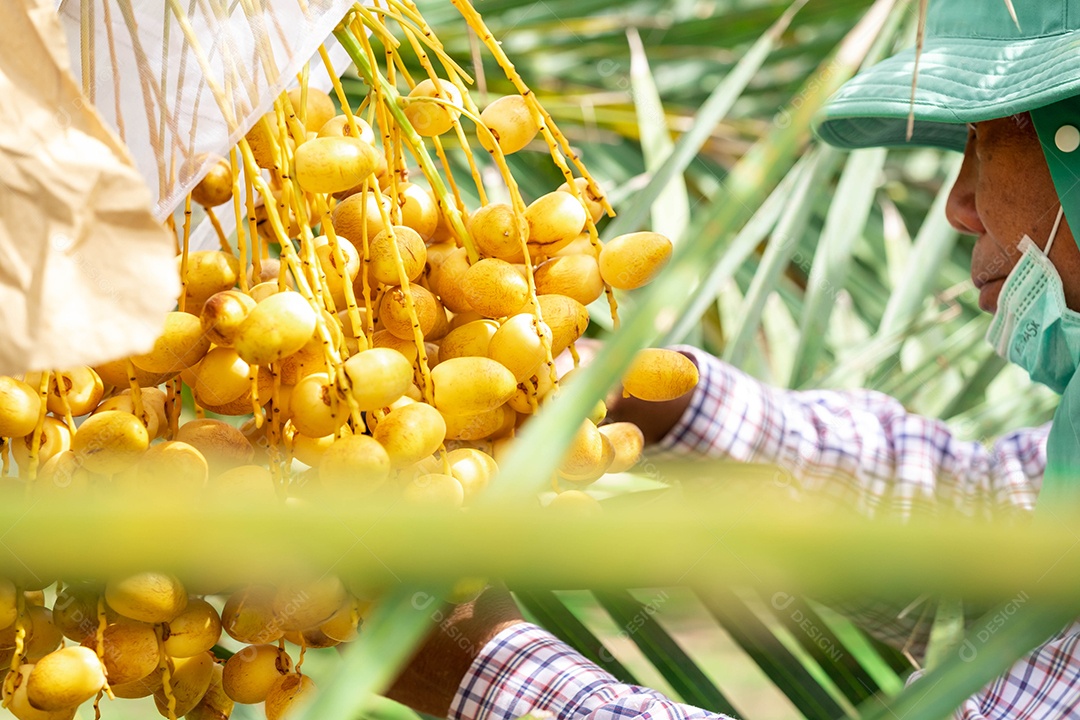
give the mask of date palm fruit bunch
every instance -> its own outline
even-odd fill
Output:
[[[188,200],[202,205],[219,231],[220,250],[190,250],[188,224],[176,229],[183,289],[158,341],[145,353],[100,365],[0,378],[0,452],[3,477],[35,494],[74,497],[100,487],[167,494],[172,501],[236,500],[394,499],[449,510],[467,505],[498,477],[498,460],[521,426],[561,390],[553,358],[570,352],[590,324],[586,306],[605,296],[617,323],[616,291],[631,291],[649,282],[671,257],[672,243],[660,234],[637,231],[601,244],[595,224],[612,211],[603,193],[467,1],[454,2],[519,90],[479,109],[467,90],[470,79],[445,55],[434,32],[409,2],[377,14],[357,5],[336,32],[369,91],[355,112],[336,83],[335,98],[305,85],[282,95],[226,157],[217,160]],[[71,717],[78,705],[104,693],[119,697],[153,696],[163,717],[227,718],[233,703],[265,703],[267,718],[279,718],[316,690],[279,640],[304,648],[327,647],[353,638],[371,593],[331,577],[292,587],[242,587],[217,595],[194,592],[169,575],[147,573],[103,584],[59,585],[52,609],[42,607],[37,587],[0,582],[0,648],[4,705],[22,720]],[[582,423],[554,478],[555,506],[592,513],[598,505],[583,489],[607,473],[627,471],[639,461],[642,433],[627,422],[602,425],[603,407]],[[696,386],[697,368],[679,353],[652,349],[639,354],[623,382],[627,393],[655,402],[678,397]],[[505,156],[533,147],[546,148],[567,182],[526,204]],[[449,151],[459,152],[472,170],[479,206],[466,208],[449,165]],[[490,202],[478,173],[482,163],[499,169],[510,202]],[[222,630],[245,647],[226,660],[213,654]],[[394,55],[413,52],[428,76],[413,79]],[[237,224],[234,238],[221,231],[219,212],[229,212]]]
[[[5,707],[21,720],[71,719],[81,704],[93,700],[96,709],[104,694],[114,699],[152,698],[162,717],[201,720],[229,718],[235,703],[265,703],[267,718],[285,717],[292,706],[315,693],[314,683],[301,673],[305,649],[328,648],[354,639],[370,604],[350,594],[340,579],[332,575],[279,587],[245,586],[223,593],[195,594],[178,579],[165,573],[143,572],[98,583],[57,583],[51,608],[46,607],[41,587],[30,590],[0,579],[0,671]],[[219,644],[230,638],[237,650],[225,657]]]

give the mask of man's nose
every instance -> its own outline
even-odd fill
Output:
[[[975,139],[969,139],[961,169],[948,197],[945,212],[949,223],[958,231],[965,234],[980,235],[986,231],[979,217],[975,201],[978,170],[978,162],[974,148]]]

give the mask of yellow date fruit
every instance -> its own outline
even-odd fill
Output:
[[[70,431],[65,423],[54,417],[46,416],[40,433],[38,437],[38,457],[39,467],[60,453],[70,449],[72,437]],[[24,470],[29,467],[29,460],[34,436],[33,432],[25,436],[11,441],[11,454],[17,465]]]
[[[333,193],[351,189],[373,174],[378,164],[378,154],[374,147],[359,138],[342,137],[316,137],[299,145],[295,154],[296,181],[306,192],[323,193]]]
[[[671,258],[673,246],[668,238],[658,233],[650,232],[637,232],[619,236],[605,243],[599,255],[599,270],[604,281],[613,287],[625,290],[632,290],[649,283]]]
[[[505,203],[492,203],[481,207],[469,217],[468,228],[478,251],[484,256],[497,258],[511,262],[521,262],[524,257],[524,244],[528,240],[529,226],[523,218],[519,221],[511,206]]]
[[[234,701],[225,693],[222,685],[223,667],[215,663],[211,671],[211,680],[208,690],[196,706],[185,715],[186,720],[226,720],[231,716],[234,706]]]
[[[164,329],[149,353],[133,356],[132,361],[135,366],[149,373],[165,373],[178,372],[197,364],[210,348],[211,342],[202,327],[199,317],[183,312],[172,312],[167,315]]]
[[[196,448],[206,460],[212,475],[237,466],[248,464],[252,459],[254,451],[250,443],[240,430],[221,420],[205,418],[192,420],[180,426],[176,436],[176,440],[186,443]]]
[[[313,373],[300,380],[293,389],[290,400],[291,421],[298,431],[310,437],[321,437],[335,433],[349,418],[349,407],[344,397],[340,397],[326,373]]]
[[[298,117],[302,116],[305,129],[309,132],[319,132],[336,114],[335,104],[329,94],[310,85],[306,89],[306,104],[302,106],[303,93],[301,88],[294,88],[287,93],[293,110]]]
[[[120,685],[136,682],[151,675],[158,666],[160,656],[157,638],[153,625],[145,623],[125,621],[111,624],[106,627],[103,634],[104,662],[110,683]],[[81,641],[82,646],[96,650],[96,607],[94,627]],[[132,688],[134,692],[140,688]],[[152,690],[144,694],[149,695]]]
[[[542,317],[552,332],[552,354],[555,358],[583,335],[590,322],[589,312],[582,303],[565,295],[551,294],[541,294],[537,298]]]
[[[438,410],[426,404],[414,402],[394,409],[383,418],[375,429],[373,436],[386,450],[394,467],[401,467],[413,464],[433,454],[443,442],[446,434],[446,423]]]
[[[581,202],[568,192],[554,191],[538,198],[526,208],[525,217],[529,226],[529,243],[532,252],[548,255],[552,255],[579,235],[585,227],[587,218],[585,209]]]
[[[40,396],[36,390],[20,380],[5,376],[0,376],[0,436],[9,437],[22,437],[32,432],[36,426],[40,409]]]
[[[210,650],[220,639],[222,628],[220,618],[215,608],[203,599],[192,598],[182,613],[167,623],[164,635],[164,650],[170,657],[191,657]]]
[[[605,214],[605,210],[601,201],[602,195],[597,191],[593,191],[589,186],[589,182],[586,178],[578,177],[574,181],[579,196],[584,202],[588,212],[594,223],[599,221]],[[564,183],[556,190],[573,194],[571,189],[568,183]]]
[[[379,282],[388,285],[398,285],[402,283],[397,262],[400,257],[406,278],[410,281],[416,280],[423,271],[427,258],[427,250],[423,238],[412,228],[401,225],[397,225],[392,228],[394,237],[390,238],[390,232],[384,230],[370,240],[369,251],[371,276]]]
[[[693,390],[697,384],[699,376],[697,367],[688,357],[678,352],[665,349],[649,348],[638,352],[623,378],[623,389],[633,397],[652,402],[664,402],[678,398]]]
[[[486,258],[480,260],[463,273],[460,282],[462,291],[469,306],[488,318],[498,318],[514,314],[520,311],[528,299],[529,291],[526,279],[513,264],[496,258]],[[441,277],[440,282],[445,283],[446,279]]]
[[[520,95],[507,95],[488,105],[480,115],[481,122],[489,129],[490,133],[477,128],[477,136],[482,147],[490,152],[494,151],[493,138],[504,154],[512,154],[522,149],[529,144],[540,130],[539,124],[534,117],[525,98]]]
[[[44,711],[55,711],[75,707],[95,696],[105,685],[105,676],[102,664],[95,652],[85,647],[73,646],[54,651],[37,661],[27,680],[27,697],[31,705]]]
[[[201,326],[212,343],[219,346],[231,346],[240,326],[256,305],[256,300],[241,292],[232,290],[227,290],[211,295],[203,305],[200,317]]]
[[[230,699],[243,704],[253,704],[265,701],[270,689],[279,678],[292,671],[292,660],[286,652],[274,645],[264,644],[245,647],[227,660],[223,668],[222,687]]]
[[[512,372],[496,361],[485,357],[463,357],[443,361],[431,370],[434,405],[440,412],[455,415],[471,415],[495,409],[511,398],[517,388],[517,381]]]
[[[133,415],[122,411],[112,410],[97,413],[86,419],[78,428],[73,439],[71,448],[86,469],[92,472],[104,475],[111,475],[122,471],[134,465],[149,446],[149,434],[141,421]]]
[[[332,491],[336,490],[363,495],[367,495],[378,490],[388,479],[391,469],[390,456],[380,443],[371,437],[364,435],[349,435],[335,439],[323,453],[318,464],[320,480],[324,488]]]
[[[215,663],[213,653],[204,652],[194,656],[174,659],[170,682],[173,707],[171,712],[169,699],[162,687],[153,694],[158,712],[165,718],[185,715],[197,706],[209,689],[213,676],[213,670]]]
[[[437,83],[429,78],[417,84],[407,96],[413,101],[404,106],[404,114],[418,134],[425,137],[432,137],[443,134],[451,130],[460,114],[462,106],[462,98],[460,92],[450,81],[439,79]],[[431,102],[433,98],[443,102]]]
[[[216,207],[232,199],[233,177],[231,166],[226,159],[219,157],[213,157],[204,176],[191,190],[192,200],[205,207]]]
[[[71,707],[55,711],[47,711],[38,709],[31,704],[28,697],[28,680],[33,671],[35,664],[27,663],[19,667],[14,678],[3,677],[3,681],[12,681],[13,692],[7,698],[7,710],[19,720],[73,720],[77,708]],[[6,669],[4,675],[8,675]]]
[[[351,384],[350,391],[362,411],[370,411],[388,406],[406,393],[413,381],[413,369],[410,360],[394,349],[375,347],[359,353],[349,358],[344,364],[344,370]]]
[[[148,623],[170,622],[183,612],[188,602],[187,594],[181,582],[174,576],[158,572],[143,572],[107,582],[105,589],[105,598],[111,608],[126,617]]]
[[[535,373],[548,356],[548,349],[552,344],[552,332],[546,323],[538,321],[532,313],[520,313],[505,320],[499,329],[491,338],[487,355],[511,371],[517,382],[521,382]]]
[[[607,472],[612,473],[619,473],[627,471],[637,464],[643,452],[645,443],[644,436],[640,428],[632,423],[628,422],[616,422],[598,427],[600,432],[608,438],[614,449],[615,457]]]
[[[570,297],[583,305],[587,305],[599,298],[604,293],[604,283],[596,259],[589,255],[558,256],[545,262],[536,268],[534,276],[537,294],[557,294]]]
[[[224,251],[207,250],[188,253],[185,275],[185,312],[198,315],[205,301],[215,293],[228,290],[235,286],[239,278],[239,261],[237,257]],[[183,260],[182,256],[177,258],[178,269],[182,267]]]
[[[300,350],[311,338],[316,326],[317,314],[305,298],[297,292],[287,291],[272,295],[256,305],[241,325],[234,339],[234,346],[240,357],[250,364],[265,365],[279,360]]]
[[[326,121],[317,133],[318,137],[330,137],[335,136],[356,137],[374,146],[376,140],[374,132],[370,125],[362,118],[354,116],[357,132],[354,133],[345,114],[338,114]]]

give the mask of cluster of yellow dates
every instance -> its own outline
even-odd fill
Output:
[[[77,495],[95,486],[166,493],[177,502],[233,497],[281,503],[311,487],[344,499],[397,499],[451,509],[470,504],[493,479],[516,433],[566,382],[554,359],[571,354],[590,323],[587,306],[606,295],[614,314],[616,290],[629,291],[647,284],[670,259],[673,244],[657,232],[635,232],[601,243],[595,225],[611,207],[582,165],[576,177],[564,159],[570,147],[530,92],[506,95],[479,112],[457,74],[414,80],[357,62],[371,92],[355,113],[336,84],[337,101],[310,86],[284,93],[227,158],[203,158],[203,177],[191,194],[218,228],[221,250],[189,250],[189,221],[177,233],[183,291],[152,350],[103,365],[0,378],[0,445],[4,478],[36,493]],[[49,610],[40,590],[0,581],[0,659],[6,668],[3,702],[20,720],[65,720],[90,698],[153,696],[163,717],[228,718],[233,703],[265,703],[267,717],[274,720],[315,689],[280,643],[322,648],[354,638],[365,605],[335,577],[289,588],[244,588],[225,595],[190,592],[171,576],[147,573],[111,583],[58,585]],[[629,423],[602,424],[603,406],[583,422],[558,467],[553,505],[591,513],[599,506],[581,489],[608,473],[625,472],[638,462],[644,443],[641,431]],[[685,356],[667,350],[645,350],[622,381],[627,394],[655,402],[679,397],[697,385],[697,369]],[[535,143],[540,134],[568,182],[525,205],[504,158]],[[461,120],[473,120],[475,138],[501,173],[509,202],[489,201]],[[447,151],[463,153],[473,171],[480,206],[466,209],[447,160]],[[385,36],[384,19],[358,8],[351,27],[353,39],[370,52],[369,37]],[[223,629],[246,647],[223,663],[214,649]],[[223,231],[213,208],[228,208],[236,223],[235,237]],[[437,52],[434,32],[407,39]],[[480,36],[498,59],[501,52],[482,24]]]
[[[264,704],[267,720],[285,717],[291,707],[314,697],[315,683],[301,672],[304,649],[330,647],[354,639],[368,604],[355,598],[336,576],[282,587],[248,586],[229,593],[192,596],[177,578],[162,573],[140,573],[103,584],[81,583],[57,586],[49,609],[44,592],[18,589],[8,581],[0,580],[0,656],[7,708],[21,720],[71,720],[80,705],[106,693],[112,698],[152,698],[162,717],[186,717],[190,720],[220,720],[230,717],[235,703]],[[227,658],[218,645],[223,632],[243,645]],[[17,652],[22,660],[17,667],[6,667]],[[300,649],[291,651],[285,640]]]
[[[485,487],[516,430],[560,387],[553,359],[571,348],[590,323],[586,306],[612,287],[631,290],[648,282],[670,257],[671,242],[657,233],[631,233],[600,245],[585,229],[603,210],[561,188],[536,199],[519,219],[510,204],[488,203],[468,215],[467,225],[478,259],[454,237],[431,190],[411,181],[388,181],[370,127],[360,118],[332,114],[331,98],[308,88],[305,119],[315,130],[296,148],[292,166],[302,200],[328,193],[318,237],[306,226],[285,241],[295,262],[255,254],[242,262],[233,249],[181,253],[184,294],[151,351],[96,367],[0,379],[0,431],[18,468],[47,490],[76,491],[102,477],[131,488],[166,483],[171,491],[240,492],[256,497],[287,496],[293,475],[357,496],[394,489],[411,501],[461,506]],[[641,433],[620,423],[599,427],[600,415],[585,420],[559,471],[559,477],[578,489],[608,472],[622,472],[635,464],[642,449]],[[651,401],[677,397],[697,383],[694,365],[676,352],[644,350],[623,382],[629,393]],[[192,194],[207,204],[228,202],[239,179],[222,160]],[[220,418],[197,417],[181,423],[180,382],[189,387],[200,415],[252,416],[238,427]],[[253,221],[264,254],[275,238],[268,222]],[[519,111],[520,95],[492,103]],[[251,154],[259,166],[276,162],[262,150]],[[350,121],[361,130],[357,138],[341,134]],[[523,130],[516,119],[498,137]],[[253,130],[250,148],[266,147]]]

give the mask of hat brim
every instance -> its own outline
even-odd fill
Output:
[[[912,104],[911,86],[915,68],[915,49],[906,50],[857,74],[837,91],[815,119],[815,131],[824,142],[846,149],[901,146],[928,146],[963,151],[967,137],[966,124],[1015,115],[1080,94],[1080,32],[1070,32],[1048,37],[1012,40],[937,37],[928,39],[919,59],[916,95]],[[907,122],[913,107],[915,118],[913,137],[907,140]]]

